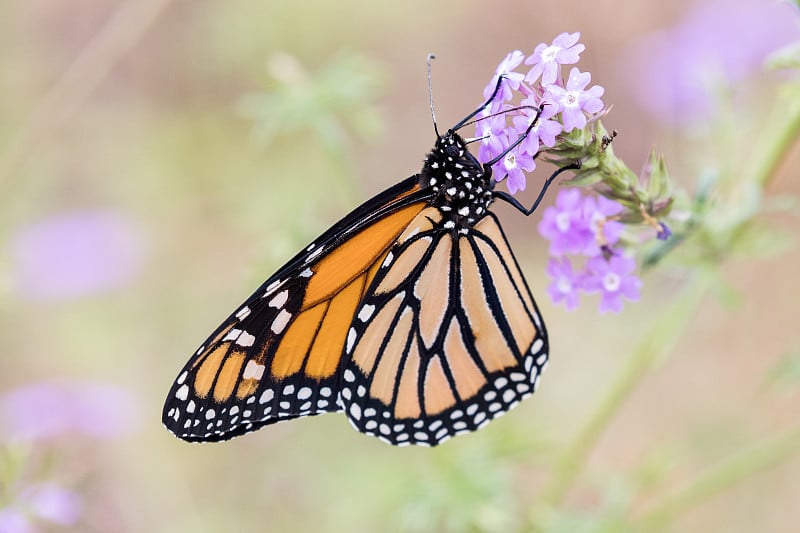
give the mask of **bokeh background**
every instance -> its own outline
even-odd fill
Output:
[[[665,531],[792,532],[800,521],[800,332],[797,328],[800,254],[791,237],[800,231],[795,202],[800,155],[784,137],[779,159],[759,183],[735,181],[758,160],[758,147],[799,105],[784,93],[797,71],[764,69],[766,54],[798,39],[798,7],[768,0],[463,2],[323,2],[30,0],[0,2],[0,483],[0,531]],[[440,127],[453,123],[480,103],[482,89],[507,51],[519,48],[525,52],[565,31],[580,31],[587,48],[580,63],[606,91],[603,101],[614,108],[603,122],[620,133],[613,148],[633,169],[641,168],[652,145],[664,154],[675,185],[687,199],[711,182],[711,230],[645,273],[643,298],[619,315],[601,315],[591,297],[572,313],[546,299],[546,244],[535,232],[540,213],[527,219],[501,205],[497,207],[548,324],[553,352],[549,373],[534,398],[482,430],[432,449],[394,448],[355,433],[341,414],[280,424],[224,444],[192,445],[176,440],[160,424],[162,402],[181,365],[215,326],[280,264],[359,202],[418,170],[434,139],[428,107],[424,57],[435,51],[433,86]],[[725,235],[744,220],[750,237],[730,251]]]

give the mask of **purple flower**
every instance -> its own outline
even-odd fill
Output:
[[[781,46],[800,38],[795,7],[789,2],[764,2],[760,0],[711,0],[698,5],[690,11],[686,18],[673,28],[649,35],[630,46],[630,56],[624,63],[627,72],[636,72],[635,76],[626,76],[631,80],[633,93],[643,109],[668,122],[682,123],[691,120],[704,120],[713,109],[715,97],[721,89],[731,86],[747,76],[762,72],[761,68],[767,55]]]
[[[496,88],[498,80],[501,75],[505,75],[505,79],[502,84],[495,101],[503,101],[510,100],[513,96],[513,92],[519,89],[520,84],[524,79],[524,75],[513,71],[522,63],[525,56],[521,51],[515,50],[507,55],[505,59],[498,65],[496,72],[489,84],[484,88],[484,98],[488,99]]]
[[[555,206],[548,207],[544,212],[542,220],[538,227],[540,234],[550,241],[549,253],[553,256],[558,257],[568,253],[573,254],[581,253],[585,249],[594,241],[594,236],[584,215],[584,204],[579,188],[565,188],[558,192]]]
[[[555,85],[549,85],[545,98],[556,103],[561,114],[565,133],[575,128],[584,128],[587,122],[584,112],[592,114],[602,110],[603,104],[600,98],[604,92],[603,87],[595,85],[588,90],[584,90],[591,80],[590,72],[582,73],[577,68],[572,67],[565,89]]]
[[[33,299],[54,299],[71,298],[103,291],[125,284],[134,278],[140,270],[143,262],[143,244],[141,236],[129,219],[119,214],[102,211],[85,211],[52,216],[20,229],[11,237],[11,260],[17,288],[21,296]]]
[[[481,138],[477,158],[482,163],[487,163],[503,152],[508,144],[506,132],[506,119],[504,115],[499,115],[487,118],[482,118],[476,123],[476,137]],[[487,117],[496,112],[493,106],[482,111],[482,116]]]
[[[582,252],[586,256],[594,256],[600,253],[600,244],[606,246],[615,244],[619,239],[624,229],[624,225],[616,220],[610,220],[610,218],[621,213],[624,209],[623,205],[602,196],[594,197],[586,197],[584,205],[584,217],[592,233],[595,237]]]
[[[579,303],[579,296],[578,292],[581,287],[582,281],[581,276],[574,272],[571,263],[567,257],[560,260],[552,259],[548,262],[547,273],[554,280],[547,289],[552,301],[556,304],[563,301],[567,310],[575,309]]]
[[[641,280],[633,273],[636,267],[635,260],[631,257],[627,257],[623,255],[613,255],[607,260],[602,256],[597,256],[589,259],[586,264],[588,273],[584,281],[584,288],[589,292],[601,291],[600,313],[613,312],[619,313],[622,309],[622,297],[630,301],[638,301],[640,297]]]
[[[501,166],[504,176],[507,176],[506,185],[510,193],[514,194],[518,191],[525,190],[526,186],[526,181],[525,172],[530,172],[534,170],[536,165],[532,157],[528,154],[524,153],[520,153],[515,149],[510,152],[497,164]],[[495,175],[498,182],[504,178],[499,174]]]
[[[580,37],[580,32],[571,33],[563,33],[556,37],[551,45],[539,44],[534,50],[531,56],[526,59],[525,64],[534,65],[524,79],[529,83],[534,83],[541,75],[541,84],[546,86],[555,83],[560,74],[560,65],[578,63],[580,54],[586,47],[582,44],[576,44]]]
[[[82,504],[79,495],[50,483],[30,487],[22,497],[27,503],[28,508],[38,517],[52,523],[64,526],[68,526],[77,522],[82,513]]]
[[[43,382],[21,387],[5,393],[0,398],[0,434],[22,440],[39,440],[53,438],[68,432],[76,432],[99,438],[111,438],[125,433],[138,423],[138,415],[133,400],[127,391],[113,386],[82,383]]]
[[[0,533],[34,533],[36,530],[27,517],[23,512],[13,507],[7,507],[0,510]]]
[[[541,144],[552,148],[556,142],[555,138],[562,130],[562,125],[558,122],[550,118],[558,112],[556,106],[545,106],[530,133],[520,144],[518,148],[520,152],[526,153],[533,157],[538,152]],[[526,113],[515,116],[513,120],[515,132],[522,134],[527,130],[534,115]],[[531,99],[522,100],[522,105],[530,105]]]
[[[656,235],[657,239],[664,241],[668,240],[672,234],[671,230],[667,224],[663,222],[659,222],[659,230]]]

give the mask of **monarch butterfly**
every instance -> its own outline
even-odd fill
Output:
[[[527,209],[507,193],[495,191],[491,167],[528,135],[537,119],[503,154],[481,166],[458,132],[493,101],[504,78],[499,78],[493,95],[479,108],[436,139],[420,173],[390,187],[351,212],[284,265],[218,327],[188,361],[171,388],[163,410],[163,424],[179,438],[193,442],[225,440],[285,420],[343,410],[356,430],[395,445],[438,445],[453,436],[479,429],[534,393],[548,359],[548,336],[536,305],[499,222],[489,205],[497,198],[505,200],[527,215],[533,212],[557,174],[574,166],[561,167],[547,180],[532,208]]]

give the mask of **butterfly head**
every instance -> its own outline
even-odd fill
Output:
[[[492,199],[492,188],[491,171],[486,169],[469,151],[465,140],[454,131],[450,130],[443,135],[439,136],[434,147],[427,156],[420,176],[420,187],[431,188],[437,193],[435,203],[446,216],[445,227],[464,230],[473,225],[485,214]]]

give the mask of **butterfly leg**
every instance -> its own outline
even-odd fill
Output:
[[[506,156],[509,153],[527,137],[535,126],[543,110],[543,104],[537,108],[536,114],[526,130],[511,144],[501,153],[491,160],[483,165],[485,172],[491,176],[491,167]]]
[[[553,181],[562,173],[569,170],[576,170],[581,168],[581,161],[577,161],[574,163],[557,169],[545,182],[538,196],[532,206],[529,208],[524,207],[518,200],[508,193],[503,191],[494,191],[493,193],[494,197],[505,201],[527,216],[534,212],[542,200],[547,190]]]

